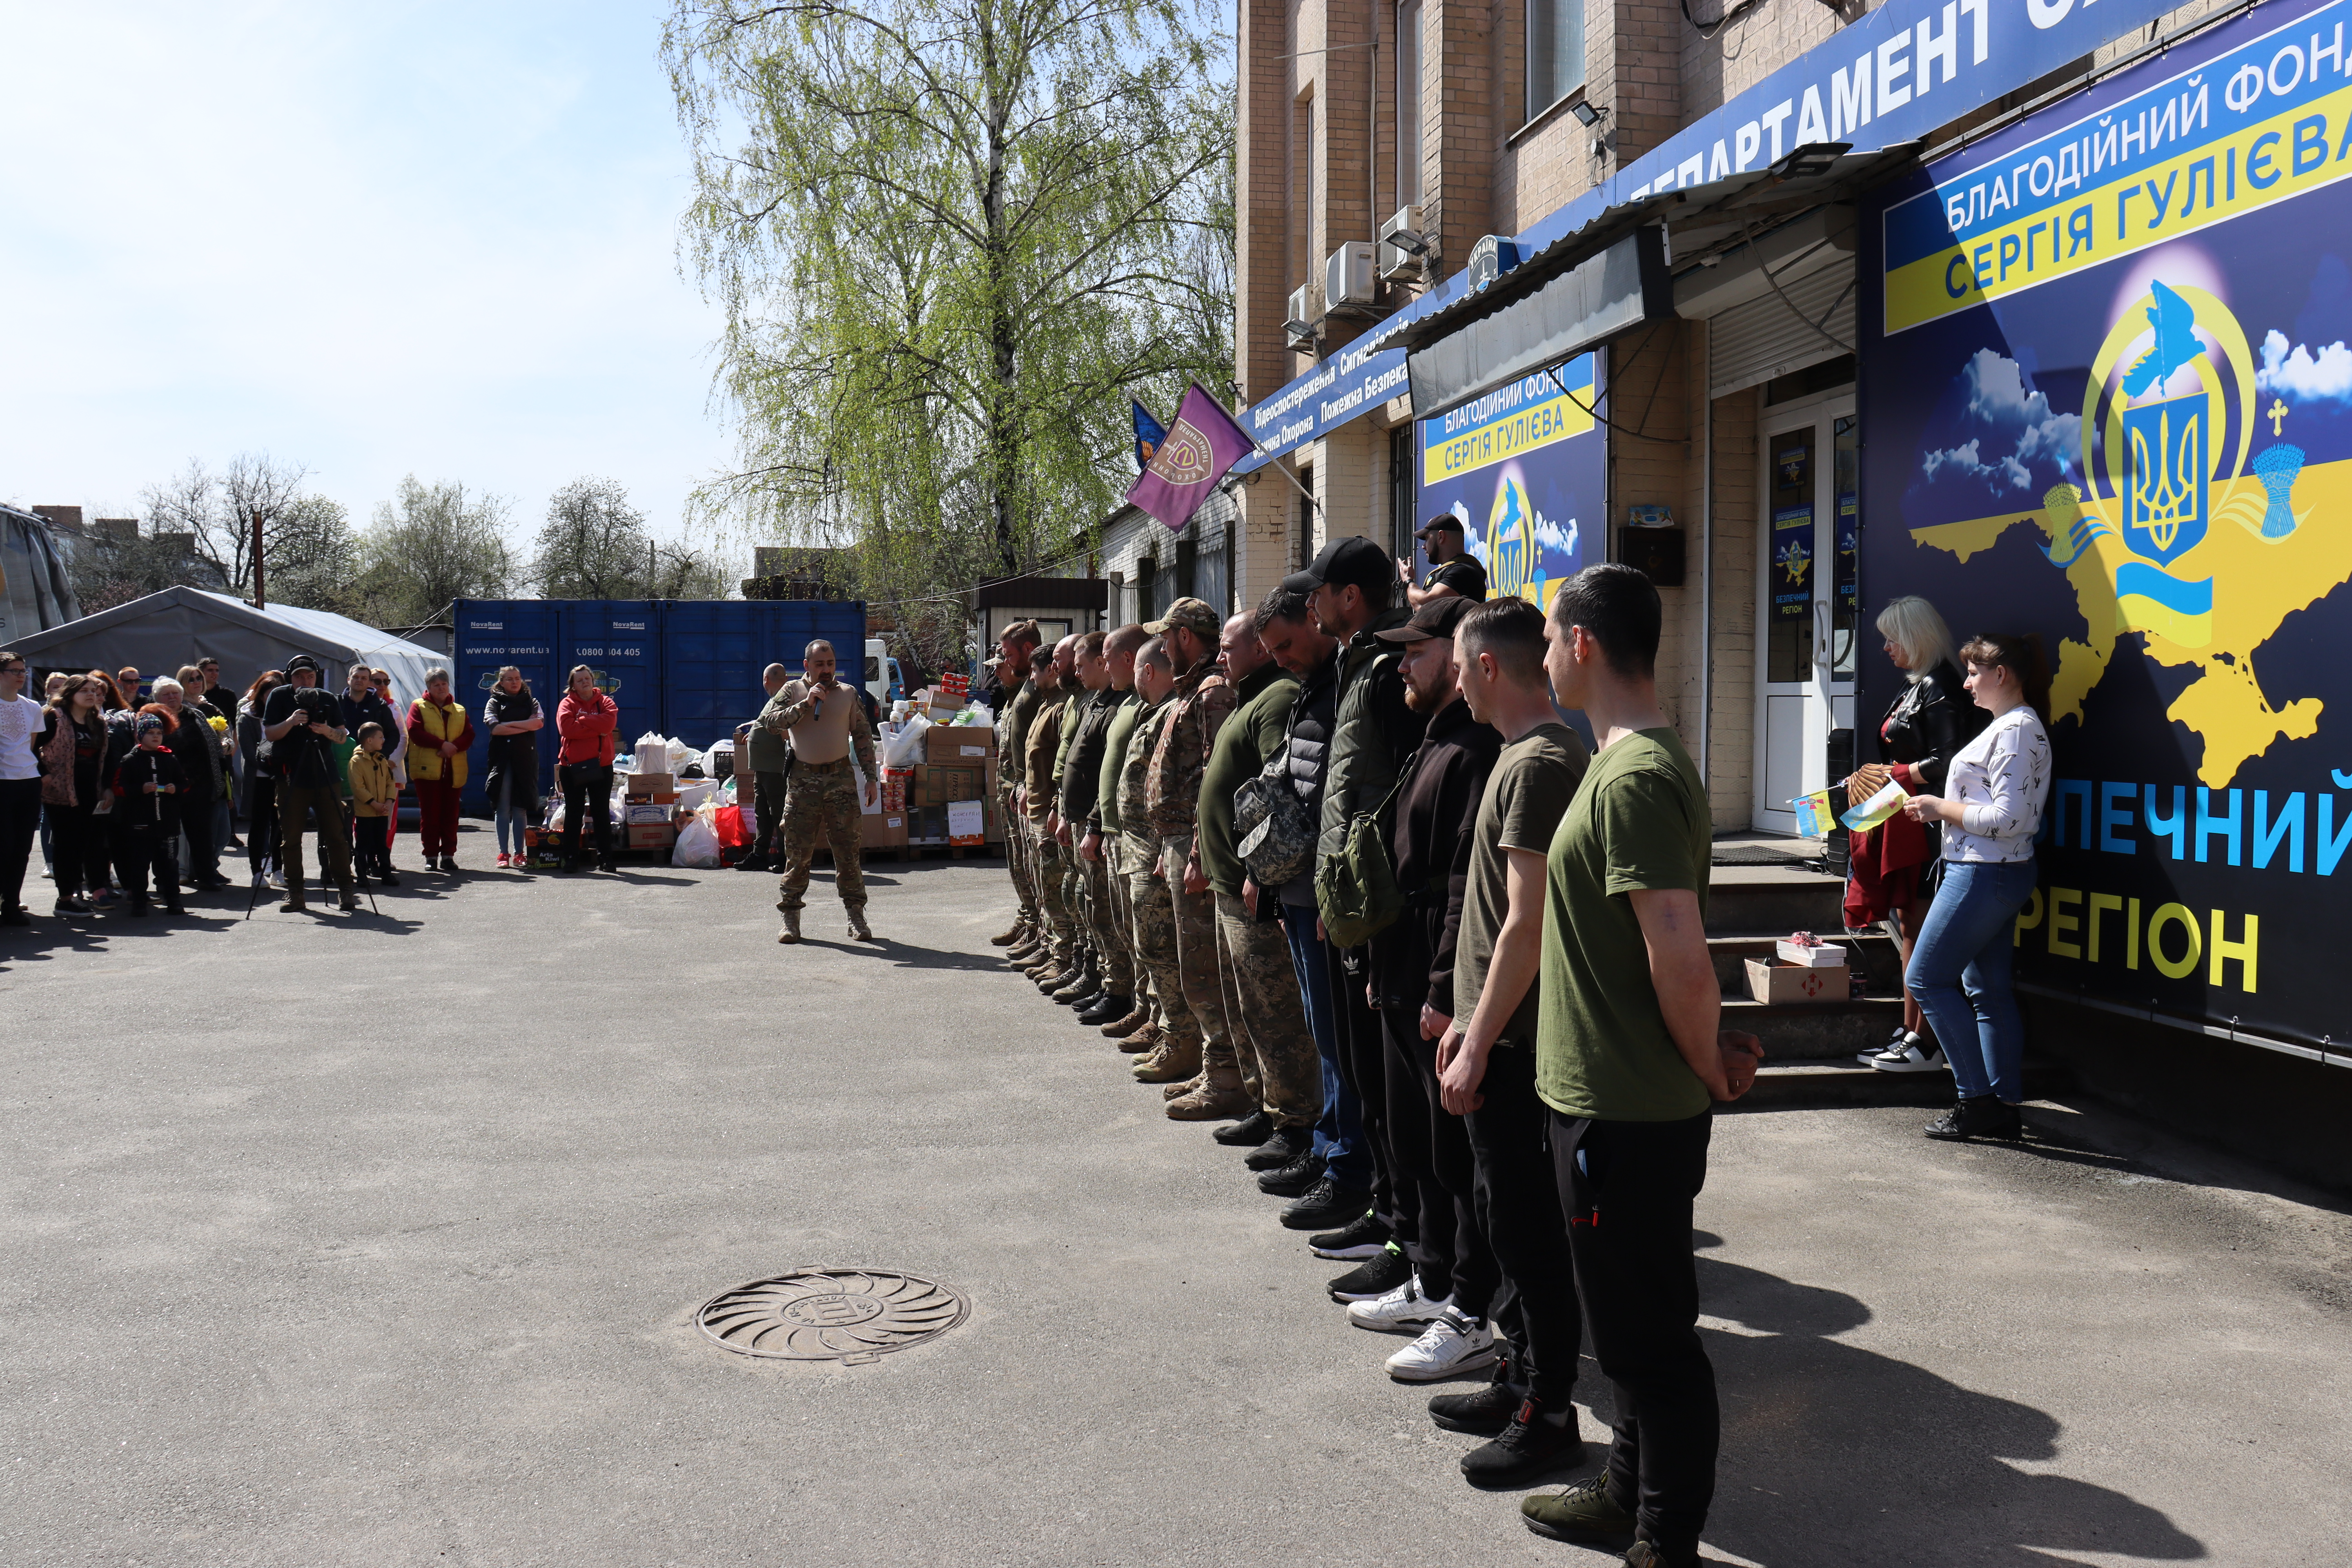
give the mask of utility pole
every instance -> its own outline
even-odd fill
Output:
[[[264,546],[263,512],[260,508],[251,509],[254,603],[256,609],[266,609],[266,597],[264,570]]]

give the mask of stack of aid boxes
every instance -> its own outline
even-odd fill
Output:
[[[1807,931],[1777,942],[1775,963],[1747,959],[1745,966],[1753,1000],[1767,1004],[1846,1001],[1853,995],[1847,950],[1842,945],[1819,942]]]

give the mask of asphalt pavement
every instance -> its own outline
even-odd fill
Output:
[[[459,878],[415,873],[372,915],[241,913],[243,892],[198,899],[185,921],[97,918],[0,931],[0,1004],[9,1015],[0,1117],[0,1562],[14,1564],[926,1564],[1601,1563],[1613,1559],[1529,1535],[1511,1494],[1467,1488],[1454,1461],[1475,1440],[1439,1431],[1380,1363],[1401,1342],[1349,1328],[1323,1285],[1346,1267],[1315,1259],[1202,1127],[1170,1123],[1108,1044],[1005,970],[987,941],[1008,906],[1001,862],[876,865],[868,873],[879,946],[849,943],[821,876],[802,948],[777,946],[771,878],[648,867],[577,879],[486,871],[489,836],[468,830]],[[2352,1557],[2352,1223],[2342,1205],[2087,1102],[2036,1105],[2023,1149],[1928,1144],[1914,1108],[1747,1110],[1719,1117],[1699,1216],[1704,1326],[1727,1416],[1709,1559],[1748,1564],[2319,1563]],[[908,1269],[964,1293],[969,1319],[929,1342],[859,1365],[756,1360],[718,1348],[694,1321],[714,1294],[803,1265]],[[1577,1394],[1599,1436],[1610,1395],[1589,1360]]]

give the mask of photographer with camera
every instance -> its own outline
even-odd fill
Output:
[[[308,909],[300,838],[307,820],[314,814],[321,869],[331,872],[339,889],[339,910],[351,912],[358,907],[352,872],[349,830],[344,818],[335,753],[345,738],[339,698],[319,687],[319,664],[303,654],[289,663],[289,683],[270,692],[263,717],[263,731],[277,766],[279,847],[287,896],[281,912],[301,912]]]

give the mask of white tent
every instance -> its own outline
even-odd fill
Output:
[[[283,668],[296,654],[310,654],[322,664],[321,686],[341,690],[350,664],[363,660],[390,673],[399,709],[422,693],[425,670],[446,664],[446,657],[363,624],[321,610],[275,605],[259,610],[234,597],[181,585],[16,640],[14,647],[36,669],[111,670],[132,664],[147,676],[170,675],[208,655],[220,660],[223,682],[242,691],[264,668]]]

